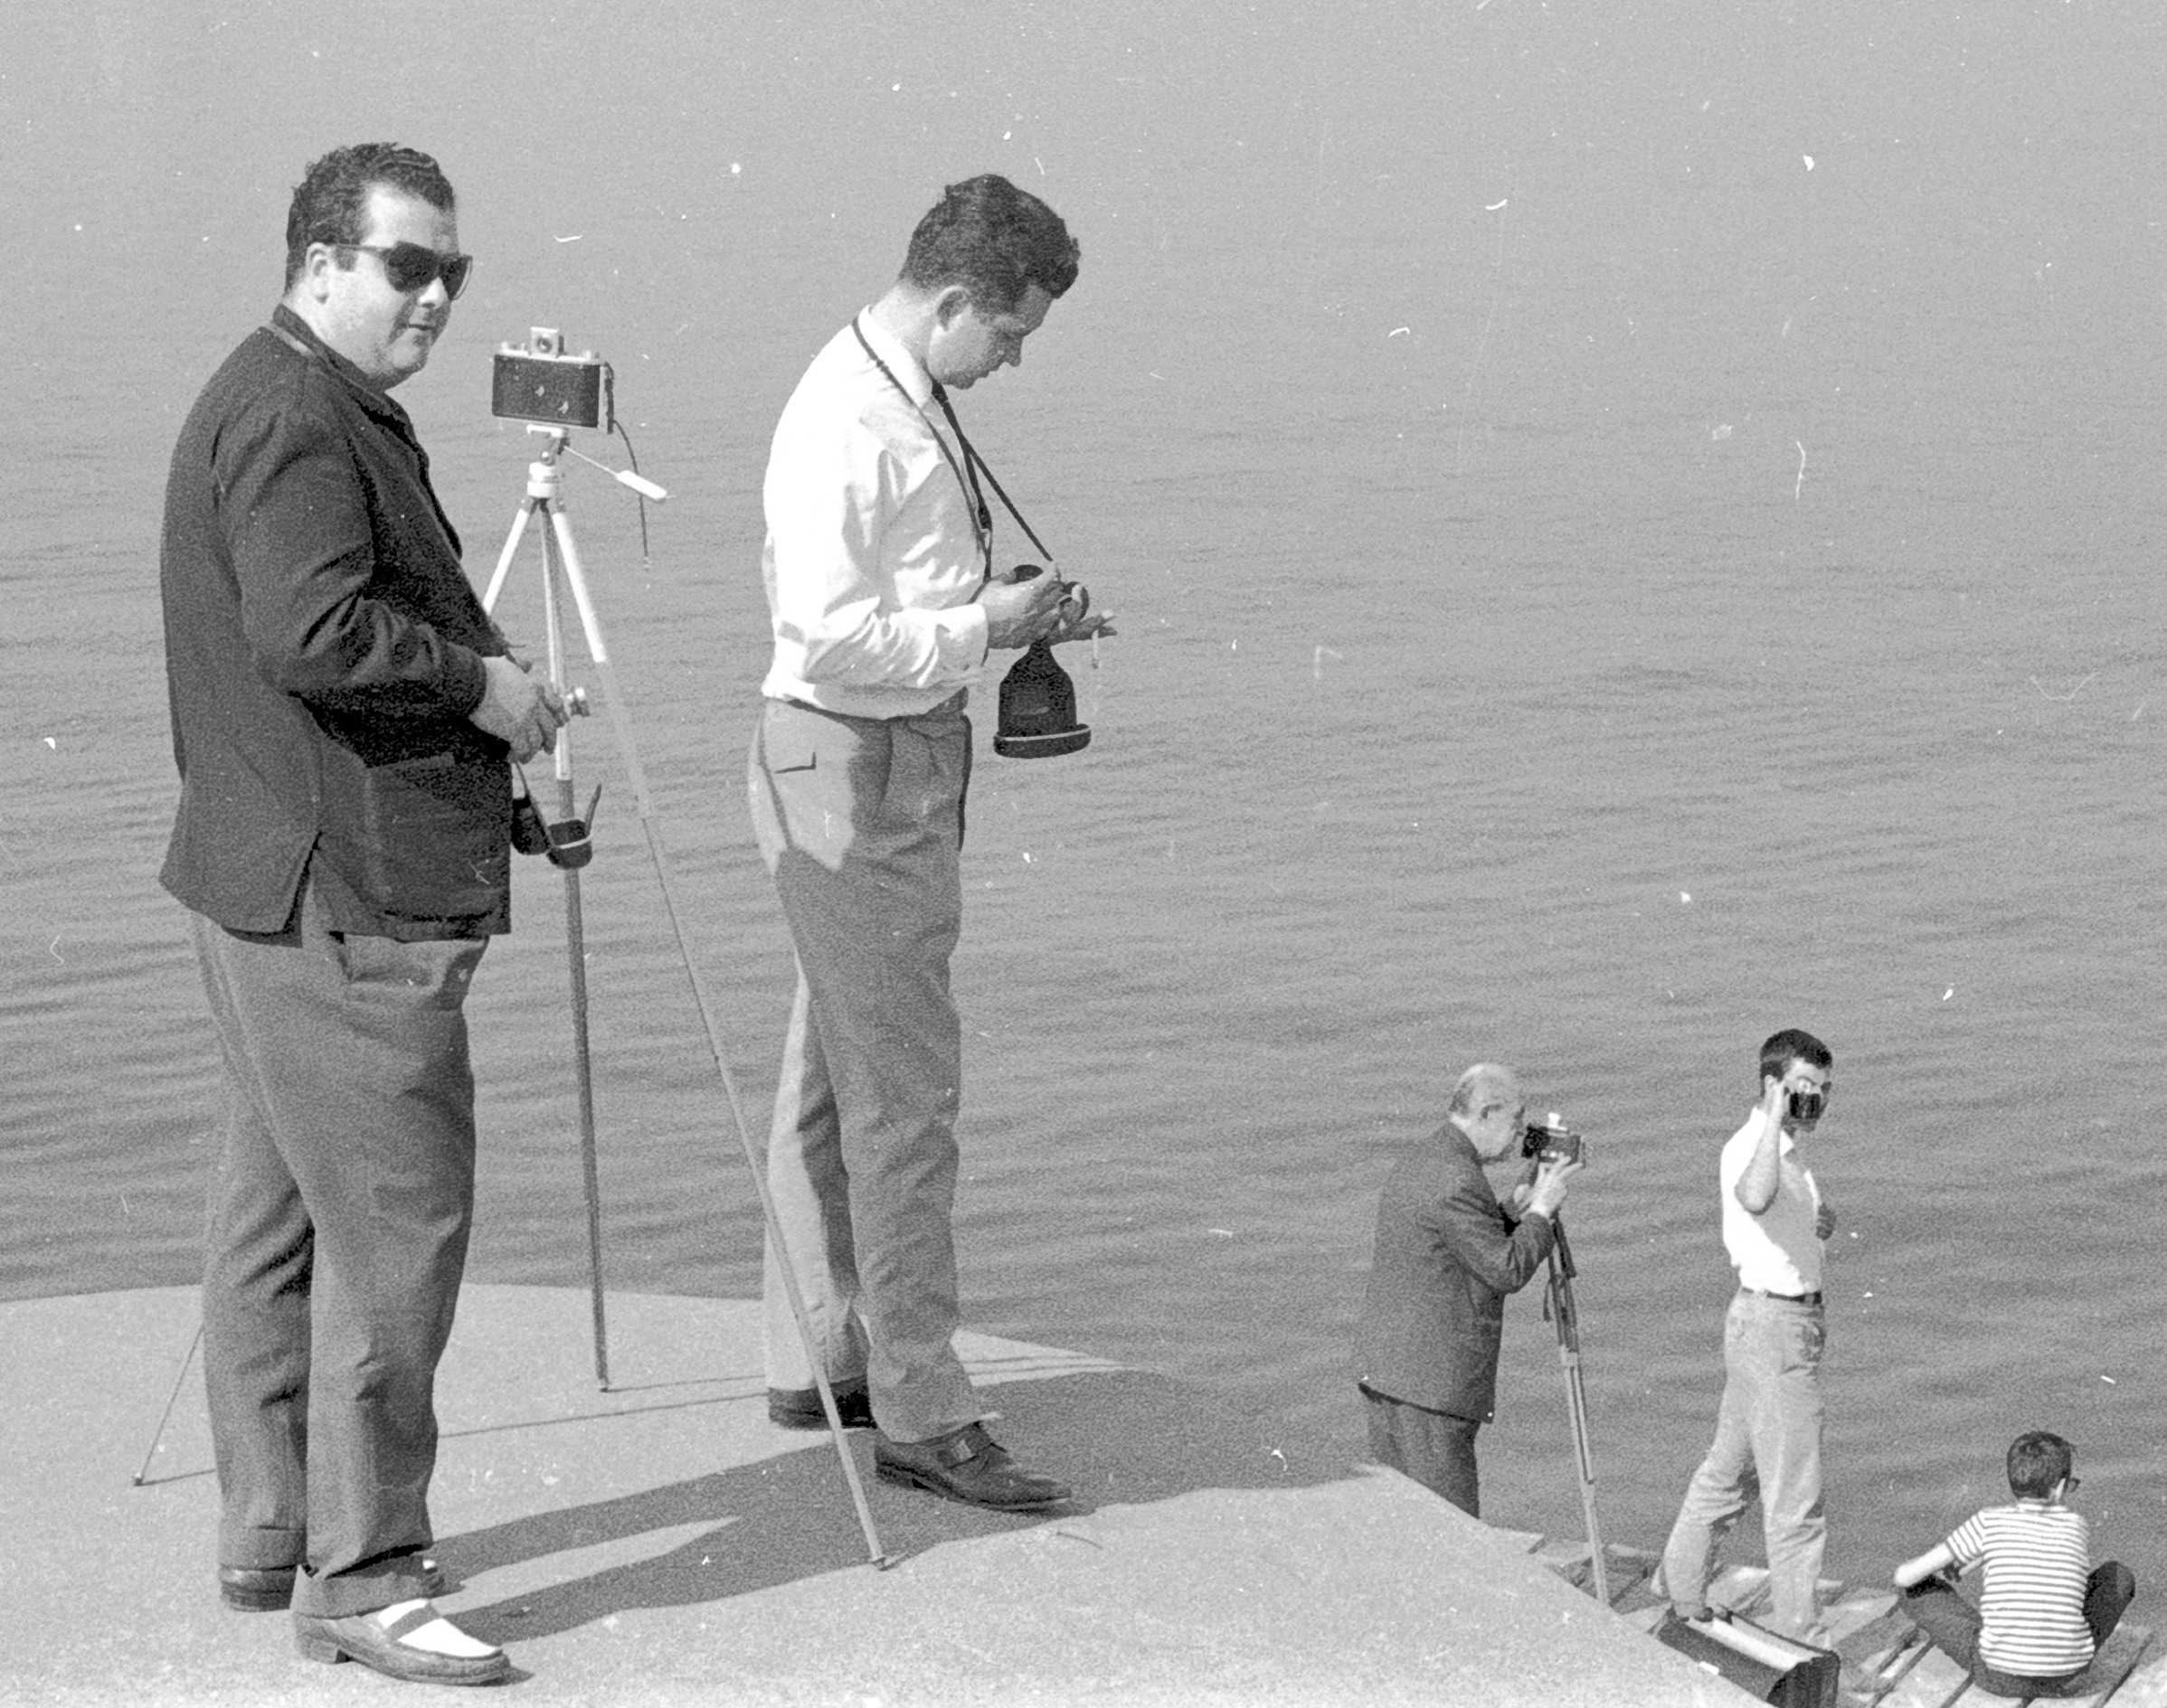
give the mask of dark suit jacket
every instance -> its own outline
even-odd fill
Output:
[[[285,928],[313,859],[336,929],[408,939],[485,935],[508,925],[510,788],[506,747],[468,721],[487,686],[483,657],[506,649],[464,574],[459,542],[430,485],[427,460],[403,410],[325,346],[282,305],[271,324],[242,343],[207,384],[180,432],[168,478],[161,559],[169,694],[181,800],[161,881],[185,904],[231,929],[268,933]]]
[[[1357,1378],[1380,1394],[1459,1417],[1486,1422],[1494,1412],[1495,1376],[1501,1342],[1503,1296],[1522,1287],[1536,1274],[1556,1242],[1550,1221],[1535,1215],[1515,1223],[1498,1203],[1468,1137],[1448,1121],[1434,1137],[1396,1166],[1381,1194],[1372,1268],[1360,1328]]]

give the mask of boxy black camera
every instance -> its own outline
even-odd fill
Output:
[[[533,327],[525,345],[500,344],[493,361],[492,412],[498,418],[530,421],[555,427],[613,430],[613,370],[591,352],[566,355],[561,333],[553,328]]]

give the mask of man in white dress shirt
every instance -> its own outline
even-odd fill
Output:
[[[1831,1052],[1810,1033],[1790,1028],[1770,1037],[1760,1050],[1761,1100],[1723,1149],[1718,1169],[1724,1241],[1740,1282],[1725,1323],[1726,1380],[1714,1442],[1689,1483],[1663,1556],[1662,1582],[1676,1614],[1692,1619],[1710,1617],[1705,1591],[1718,1543],[1758,1492],[1767,1551],[1774,1628],[1803,1641],[1821,1641],[1819,1579],[1825,1544],[1821,1464],[1822,1407],[1820,1372],[1825,1339],[1822,1254],[1836,1222],[1796,1143],[1815,1130],[1833,1088]]]
[[[781,413],[765,479],[763,574],[775,643],[747,779],[755,830],[792,935],[800,971],[769,1141],[769,1179],[826,1373],[847,1425],[876,1427],[875,1469],[885,1479],[998,1509],[1031,1509],[1067,1499],[1067,1487],[1022,1468],[985,1430],[983,1409],[951,1344],[960,1314],[952,1224],[962,1049],[948,969],[960,930],[960,852],[971,741],[964,704],[992,649],[1076,638],[1100,630],[1054,574],[995,573],[989,506],[946,395],[1021,360],[1023,344],[1076,278],[1078,246],[1046,203],[989,174],[950,187],[915,229],[900,278],[818,354]],[[771,1244],[764,1293],[770,1416],[784,1427],[820,1428],[824,1420]]]

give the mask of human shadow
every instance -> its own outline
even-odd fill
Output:
[[[706,1527],[672,1549],[459,1612],[460,1624],[487,1640],[506,1643],[563,1632],[629,1609],[706,1604],[869,1562],[869,1551],[827,1440],[819,1445],[693,1479],[440,1538],[439,1553],[456,1578],[698,1523]],[[994,1432],[1027,1463],[1065,1477],[1077,1492],[1071,1503],[1027,1514],[998,1513],[880,1483],[874,1475],[869,1432],[848,1438],[890,1562],[948,1543],[1074,1519],[1102,1505],[1149,1503],[1201,1490],[1311,1487],[1352,1475],[1352,1461],[1319,1442],[1296,1440],[1198,1391],[1150,1373],[1117,1369],[1002,1384],[982,1391],[1000,1415]]]

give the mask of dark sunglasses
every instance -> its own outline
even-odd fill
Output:
[[[440,276],[449,297],[456,300],[463,292],[473,266],[473,256],[466,254],[446,254],[412,242],[402,241],[389,247],[362,244],[338,244],[337,248],[371,253],[381,259],[387,280],[394,290],[403,293],[419,292]]]

